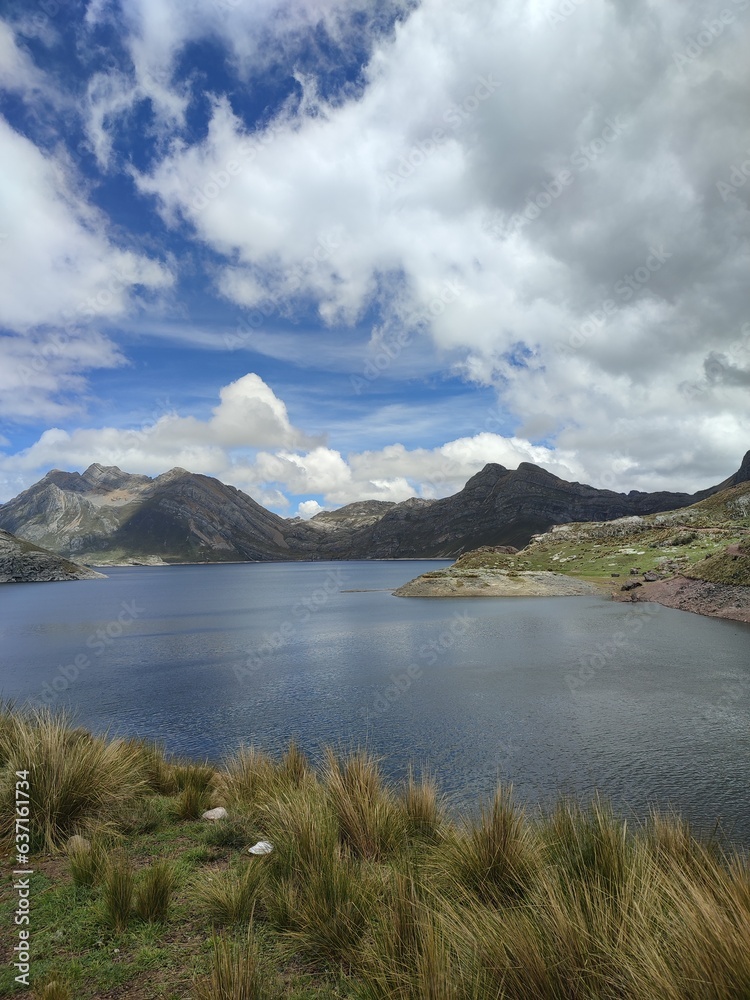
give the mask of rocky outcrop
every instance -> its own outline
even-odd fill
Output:
[[[511,572],[491,569],[474,571],[463,571],[455,567],[428,573],[413,580],[394,591],[394,596],[401,597],[439,598],[444,597],[545,597],[601,595],[604,591],[591,583],[553,572]]]
[[[750,587],[729,585],[677,576],[670,579],[647,583],[635,591],[625,594],[614,594],[615,599],[636,602],[648,601],[658,603],[670,608],[726,619],[750,623]]]
[[[0,530],[0,583],[50,582],[80,580],[102,578],[102,574],[64,559],[57,555],[16,537],[6,531]]]

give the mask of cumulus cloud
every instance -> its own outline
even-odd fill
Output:
[[[135,429],[107,428],[80,428],[70,432],[61,428],[48,429],[28,450],[1,461],[6,469],[30,473],[53,466],[84,467],[93,462],[119,465],[125,469],[159,474],[174,466],[213,475],[226,474],[231,467],[230,455],[234,449],[249,449],[267,447],[308,447],[316,444],[316,439],[295,428],[290,422],[286,406],[256,374],[250,373],[221,389],[220,400],[208,420],[200,420],[192,416],[182,416],[170,410],[156,415],[153,421]]]
[[[377,6],[363,0],[213,4],[174,0],[91,0],[88,25],[116,20],[131,62],[90,78],[85,109],[89,139],[103,169],[123,168],[112,153],[134,108],[150,106],[152,152],[126,165],[131,179],[171,232],[212,254],[208,272],[218,295],[249,313],[258,343],[276,342],[276,357],[292,335],[265,330],[266,319],[297,322],[314,303],[328,339],[346,339],[355,322],[371,325],[373,352],[405,333],[430,350],[413,349],[409,377],[421,376],[420,359],[450,358],[451,374],[494,390],[515,434],[485,430],[432,448],[410,449],[394,442],[347,453],[291,427],[283,404],[262,381],[223,389],[220,405],[208,421],[167,413],[128,451],[118,429],[48,432],[22,459],[42,466],[54,448],[87,462],[100,454],[141,471],[162,471],[166,462],[217,474],[283,504],[285,492],[321,496],[331,504],[373,496],[390,499],[450,493],[486,462],[535,461],[562,475],[618,488],[697,488],[723,477],[750,445],[746,343],[750,146],[745,122],[750,82],[747,0],[733,0],[713,21],[693,3],[577,4],[564,17],[554,0],[480,0],[467,8],[444,0]],[[5,240],[0,246],[0,299],[13,329],[35,328],[94,303],[86,321],[122,316],[131,307],[134,288],[166,289],[172,277],[163,264],[113,245],[102,216],[87,205],[63,164],[2,123],[0,133],[6,171]],[[266,70],[297,84],[257,121],[249,122],[227,92],[200,93],[209,109],[208,129],[195,136],[186,127],[198,68],[179,64],[193,42],[216,45],[247,92]],[[122,363],[117,348],[98,333],[88,363],[76,342],[47,370],[39,404],[60,405],[53,388],[75,391],[86,365]],[[325,88],[326,52],[307,53],[321,33],[335,46],[363,52],[358,80]],[[34,88],[33,66],[0,36],[27,88]],[[318,335],[312,329],[305,352],[315,354]],[[387,375],[397,382],[402,369],[394,362]]]
[[[590,474],[604,461],[644,466],[644,480],[657,474],[649,457],[654,426],[670,427],[671,469],[677,472],[693,454],[695,465],[734,461],[750,440],[746,388],[738,377],[732,402],[687,398],[680,386],[701,375],[707,337],[718,350],[730,343],[747,317],[746,250],[750,234],[749,187],[732,168],[745,159],[741,111],[750,95],[744,5],[733,4],[728,23],[689,49],[704,27],[693,6],[644,4],[633,18],[618,4],[589,5],[556,22],[554,4],[478,3],[468,11],[437,0],[427,0],[373,54],[366,70],[366,87],[355,99],[327,103],[316,97],[315,115],[284,114],[251,135],[225,100],[217,99],[206,140],[174,149],[138,181],[142,191],[156,196],[166,220],[184,219],[227,260],[217,286],[232,301],[250,307],[267,295],[313,297],[325,322],[349,322],[375,305],[384,317],[373,335],[406,327],[429,335],[439,348],[464,354],[456,369],[469,379],[494,386],[517,418],[520,434],[543,439],[557,435],[562,448],[582,453]],[[341,247],[314,254],[331,230]],[[717,408],[725,435],[716,455]],[[730,198],[716,185],[735,175]],[[460,292],[445,296],[450,281]]]
[[[133,291],[166,289],[173,282],[169,270],[159,262],[135,252],[118,248],[107,235],[105,218],[80,195],[64,162],[42,151],[0,117],[0,156],[4,165],[0,191],[0,217],[2,229],[0,244],[0,323],[10,329],[25,331],[43,324],[76,326],[124,315],[130,306]]]

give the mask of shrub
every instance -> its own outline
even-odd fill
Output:
[[[148,922],[164,922],[167,918],[170,904],[175,885],[175,877],[170,865],[165,862],[157,862],[148,868],[143,874],[136,893],[135,902],[135,912],[141,920]]]

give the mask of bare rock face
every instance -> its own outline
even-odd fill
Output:
[[[16,537],[0,529],[0,583],[49,582],[78,580],[102,578],[102,574],[69,561],[55,554]]]

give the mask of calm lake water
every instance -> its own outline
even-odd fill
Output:
[[[590,797],[597,788],[630,816],[643,816],[651,804],[674,805],[703,830],[719,819],[735,841],[750,842],[750,626],[646,605],[617,604],[598,598],[427,600],[393,598],[389,591],[440,562],[381,562],[229,565],[110,569],[107,580],[63,584],[7,585],[0,588],[1,637],[0,694],[5,698],[52,702],[73,709],[82,725],[159,739],[173,752],[217,759],[246,741],[279,752],[293,736],[312,755],[327,743],[346,748],[362,745],[383,756],[386,773],[401,778],[409,759],[433,772],[456,807],[469,809],[491,794],[498,780],[512,782],[520,799],[549,805],[561,792]]]

